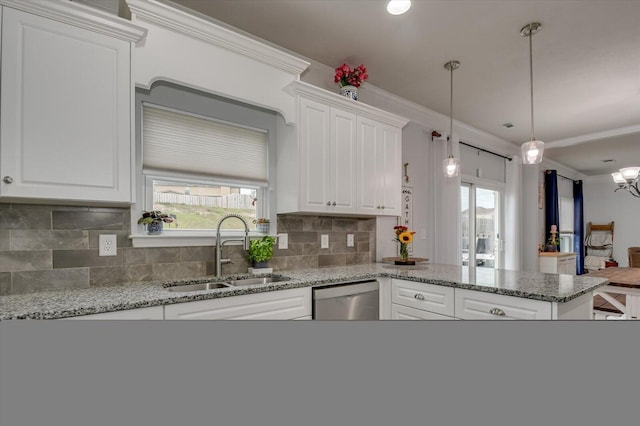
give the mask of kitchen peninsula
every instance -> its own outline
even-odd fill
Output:
[[[436,264],[427,264],[410,267],[376,263],[372,264],[285,271],[279,271],[278,275],[287,278],[280,282],[186,292],[170,292],[167,287],[204,282],[223,281],[230,277],[203,277],[195,279],[166,282],[139,282],[74,290],[52,290],[0,296],[0,319],[53,319],[109,313],[124,313],[132,310],[156,307],[157,319],[168,319],[166,312],[169,307],[195,302],[222,299],[229,301],[245,296],[267,295],[293,289],[304,289],[310,298],[311,288],[318,285],[335,284],[375,279],[380,283],[380,319],[404,319],[408,309],[416,315],[423,312],[430,314],[420,318],[431,318],[430,313],[439,314],[437,318],[482,319],[592,319],[593,291],[609,283],[606,278],[500,270]],[[308,312],[294,318],[311,317],[310,306]]]

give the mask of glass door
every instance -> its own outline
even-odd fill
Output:
[[[461,207],[462,265],[492,268],[500,268],[502,264],[502,245],[501,192],[498,190],[479,186],[473,183],[463,182],[461,186]]]

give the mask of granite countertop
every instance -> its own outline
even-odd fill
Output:
[[[189,292],[170,292],[165,288],[169,286],[214,281],[223,281],[225,277],[205,277],[167,282],[135,282],[124,284],[83,289],[42,291],[31,293],[0,296],[0,320],[13,319],[51,319],[170,304],[286,289],[388,277],[545,301],[563,303],[609,283],[606,278],[538,273],[436,264],[420,264],[413,266],[396,266],[391,264],[375,263],[373,264],[318,268],[303,270],[283,271],[273,274],[290,278],[290,280],[274,283]]]

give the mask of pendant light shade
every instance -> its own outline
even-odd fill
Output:
[[[532,35],[538,32],[541,27],[541,23],[531,23],[522,28],[520,32],[521,35],[529,38],[530,79],[530,98],[531,120],[531,137],[530,141],[523,143],[521,149],[523,164],[537,164],[542,161],[544,148],[544,142],[536,139],[534,133],[534,117],[533,94],[533,69],[532,46]]]
[[[446,177],[457,177],[459,174],[460,166],[458,160],[453,156],[451,148],[453,141],[453,70],[460,68],[460,62],[455,60],[447,62],[444,66],[444,68],[450,71],[451,76],[450,81],[450,129],[447,144],[448,157],[443,162],[443,170]]]

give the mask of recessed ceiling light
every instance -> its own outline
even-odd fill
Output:
[[[388,13],[395,15],[399,15],[403,14],[409,10],[411,6],[411,0],[388,0],[386,6]]]

